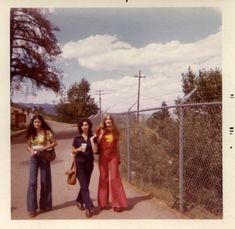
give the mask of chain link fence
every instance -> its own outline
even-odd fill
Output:
[[[126,177],[131,183],[150,193],[155,197],[162,200],[171,207],[186,213],[196,209],[201,212],[200,218],[210,218],[210,214],[220,218],[223,216],[222,169],[222,104],[219,102],[195,104],[187,104],[175,106],[167,106],[159,108],[144,110],[139,111],[139,121],[136,117],[138,116],[136,111],[116,114],[112,114],[119,127],[121,135],[120,141],[121,165],[122,175]],[[95,126],[100,122],[100,116],[93,119]]]

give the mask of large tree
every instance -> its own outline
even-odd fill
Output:
[[[88,117],[98,112],[98,107],[94,100],[89,94],[90,88],[90,84],[86,79],[82,78],[80,82],[72,84],[68,90],[67,94],[67,98],[65,100],[61,100],[59,104],[56,106],[56,110],[58,114],[60,121],[69,122],[77,122],[81,119],[85,117]]]
[[[11,72],[10,76],[11,86],[11,90],[13,91],[21,88],[22,83],[31,83],[33,89],[42,89],[42,88],[51,90],[58,93],[63,87],[61,80],[62,78],[62,74],[60,70],[56,69],[53,65],[55,58],[59,56],[61,52],[58,42],[54,33],[55,31],[59,31],[59,28],[54,26],[48,19],[48,11],[44,9],[18,8],[12,8],[10,14],[10,68]]]
[[[182,74],[182,83],[183,81],[182,87],[184,94],[184,95],[188,95],[196,86],[198,88],[197,89],[193,95],[187,100],[187,103],[194,102],[207,102],[218,101],[222,101],[222,75],[220,70],[216,68],[217,69],[212,69],[208,70],[202,69],[197,73],[193,72],[189,66],[188,71],[189,72],[183,73]]]

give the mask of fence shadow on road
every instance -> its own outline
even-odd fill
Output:
[[[136,204],[140,203],[139,202],[152,199],[152,195],[149,194],[144,196],[139,196],[131,198],[128,198],[128,206],[127,210],[132,210]]]
[[[150,195],[146,195],[144,196],[139,196],[131,198],[128,198],[128,206],[126,210],[127,211],[132,210],[136,204],[140,203],[139,202],[148,200],[152,199],[152,196]],[[57,211],[55,210],[63,209],[69,207],[76,206],[76,201],[74,200],[70,201],[68,201],[60,204],[58,205],[53,206],[52,211]],[[95,206],[95,210],[93,214],[95,215],[99,215],[99,214],[102,210],[97,206]],[[110,207],[106,210],[111,209],[111,206],[108,206]],[[12,209],[12,211],[14,210],[16,209]]]
[[[74,206],[76,205],[76,201],[69,201],[65,202],[61,204],[54,206],[53,205],[52,211],[55,210],[63,209],[64,208]]]

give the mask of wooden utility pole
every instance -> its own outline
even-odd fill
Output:
[[[145,78],[147,76],[141,75],[141,70],[139,70],[139,75],[135,75],[134,77],[138,77],[138,91],[137,106],[137,119],[139,122],[139,110],[140,96],[140,80],[141,78]]]
[[[99,113],[101,116],[101,97],[103,90],[98,90],[97,93],[98,91],[99,99]]]

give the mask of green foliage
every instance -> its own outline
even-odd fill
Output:
[[[98,112],[98,107],[94,101],[94,97],[93,99],[89,94],[90,89],[90,85],[88,81],[83,78],[84,79],[81,79],[80,83],[75,83],[71,85],[67,93],[67,98],[63,100],[60,100],[60,102],[56,107],[56,111],[58,115],[58,120],[65,122],[71,123],[75,123],[79,121],[79,120],[83,118],[88,117]]]
[[[160,111],[156,112],[152,114],[152,118],[156,120],[164,120],[165,118],[169,118],[170,116],[169,109],[167,108],[167,104],[165,101],[163,102],[162,103]]]
[[[64,100],[61,99],[59,104],[56,105],[55,108],[57,115],[58,122],[59,121],[67,123],[76,123],[77,121],[77,115],[76,106],[73,106],[73,104],[68,103]]]
[[[168,196],[171,191],[171,196],[177,196],[178,192],[178,176],[177,178],[178,170],[178,150],[172,142],[168,139],[161,137],[165,134],[162,128],[160,132],[157,123],[151,125],[149,119],[147,126],[145,121],[139,123],[132,120],[131,125],[130,141],[131,163],[131,170],[136,173],[136,177],[132,182],[141,187],[145,189],[149,185],[153,186],[159,190],[155,194],[155,196],[160,198],[164,190],[169,190]],[[126,149],[122,146],[126,146],[124,142],[126,141],[124,136],[121,135],[121,142],[120,146],[121,148],[120,152],[125,155]],[[122,161],[123,167],[127,165],[126,157],[122,156],[123,160]],[[173,198],[170,199],[168,204],[172,205]],[[169,122],[175,122],[173,120],[169,120],[165,122]],[[176,135],[170,135],[173,136],[176,138]],[[168,128],[167,132],[170,130]],[[122,169],[126,170],[125,168]]]
[[[189,66],[188,71],[189,72],[183,73],[182,74],[182,83],[183,81],[182,87],[184,94],[185,95],[189,94],[196,86],[198,88],[197,89],[195,93],[187,100],[187,103],[198,102],[207,102],[218,101],[222,101],[222,75],[220,70],[218,69],[204,70],[206,69],[199,70],[198,74],[194,73]]]
[[[164,101],[162,104],[162,109],[159,111],[152,114],[150,118],[146,121],[147,126],[152,129],[155,129],[161,138],[166,139],[173,145],[175,149],[172,151],[177,154],[178,154],[178,138],[175,136],[178,136],[178,121],[172,117],[170,115],[169,108],[168,110],[167,105]]]

